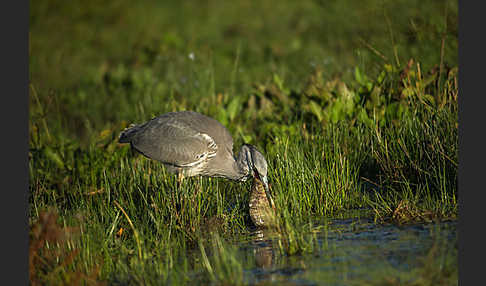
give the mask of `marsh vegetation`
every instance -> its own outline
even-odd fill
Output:
[[[29,26],[29,213],[30,233],[29,260],[31,284],[185,285],[196,281],[202,285],[232,285],[270,283],[266,275],[276,274],[278,283],[311,284],[344,284],[417,285],[457,284],[457,248],[456,244],[458,137],[457,1],[239,1],[231,4],[221,1],[190,2],[170,1],[113,1],[102,4],[97,1],[31,1]],[[255,144],[266,156],[269,166],[269,179],[278,222],[277,230],[259,237],[249,217],[250,181],[242,184],[222,179],[193,177],[178,187],[176,177],[170,174],[158,163],[136,154],[125,145],[117,144],[118,133],[131,123],[140,123],[168,111],[193,110],[220,120],[233,135],[236,149],[244,143]],[[361,239],[363,252],[347,252],[354,238]],[[387,255],[376,255],[382,241]],[[417,249],[410,249],[411,241],[420,242]],[[399,230],[414,237],[404,239]]]

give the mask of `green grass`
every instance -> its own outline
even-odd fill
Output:
[[[212,116],[223,123],[233,135],[236,149],[244,142],[254,144],[265,154],[269,164],[269,179],[280,222],[280,253],[291,256],[317,251],[311,220],[316,217],[336,217],[356,209],[372,210],[377,222],[411,223],[455,219],[457,215],[458,122],[457,117],[457,3],[453,1],[388,1],[366,0],[358,5],[352,1],[263,2],[243,1],[229,5],[222,2],[180,3],[176,1],[112,1],[101,6],[97,1],[74,2],[69,5],[56,1],[30,2],[29,63],[29,220],[31,228],[30,275],[32,285],[98,281],[121,284],[190,284],[193,272],[203,283],[242,284],[241,267],[231,243],[248,234],[252,229],[248,214],[249,182],[242,184],[214,178],[191,178],[178,187],[174,176],[167,173],[160,164],[136,154],[117,142],[119,132],[130,123],[139,123],[168,111],[193,110]]]

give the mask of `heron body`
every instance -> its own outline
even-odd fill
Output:
[[[221,177],[238,181],[245,181],[256,173],[261,177],[264,185],[268,190],[267,175],[267,163],[263,155],[253,145],[243,144],[236,159],[233,153],[233,140],[231,135],[221,123],[214,119],[193,111],[180,111],[167,113],[154,118],[143,124],[135,125],[124,130],[120,135],[119,143],[130,143],[131,147],[149,158],[162,162],[170,172],[176,173],[185,177],[200,176]]]

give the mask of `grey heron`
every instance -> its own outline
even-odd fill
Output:
[[[184,177],[198,176],[221,177],[241,182],[257,175],[268,194],[267,161],[254,145],[243,144],[236,158],[233,153],[233,140],[231,135],[221,123],[214,119],[199,113],[190,111],[167,112],[144,123],[126,128],[119,136],[119,143],[130,143],[131,147],[145,156],[163,163],[169,172],[177,174],[180,182]]]

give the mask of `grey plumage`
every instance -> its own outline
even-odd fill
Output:
[[[132,148],[149,158],[162,162],[170,172],[189,177],[198,175],[216,177],[222,177],[238,181],[245,181],[248,177],[253,176],[257,173],[263,182],[266,190],[268,190],[267,175],[267,163],[263,155],[253,145],[243,144],[236,159],[233,153],[233,140],[230,133],[221,123],[214,119],[196,112],[188,111],[166,113],[154,118],[143,124],[135,125],[124,130],[120,135],[119,143],[130,143]]]

